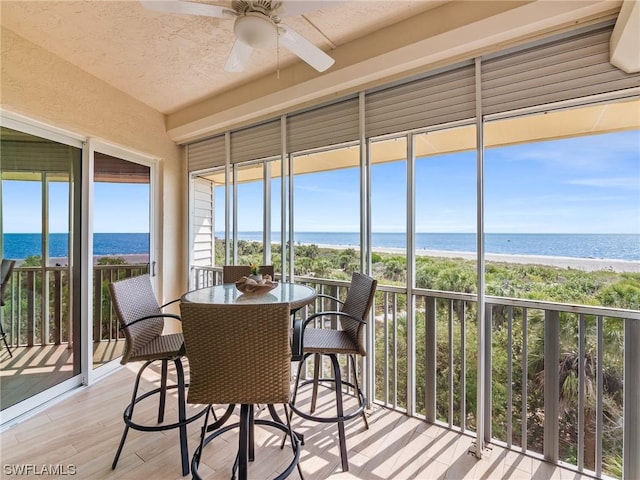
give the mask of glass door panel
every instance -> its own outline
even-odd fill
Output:
[[[151,167],[101,153],[94,152],[94,186],[93,277],[93,369],[97,368],[120,356],[124,347],[124,336],[119,330],[118,320],[112,307],[108,286],[110,282],[151,272],[150,205],[151,191]]]
[[[79,204],[81,149],[11,129],[2,126],[0,153],[1,193],[0,252],[3,258],[16,259],[16,265],[5,293],[5,304],[0,310],[0,318],[8,345],[0,354],[0,404],[3,411],[12,407],[72,378],[80,373],[80,304],[79,283],[72,280],[80,277],[79,244]]]

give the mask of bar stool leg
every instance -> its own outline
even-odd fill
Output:
[[[118,461],[128,434],[129,426],[126,420],[127,412],[128,411],[129,418],[133,418],[133,410],[135,406],[135,402],[140,381],[142,373],[151,362],[152,361],[147,361],[139,370],[135,381],[132,395],[131,399],[131,403],[126,407],[124,412],[123,417],[125,417],[125,427],[122,435],[121,440],[112,464],[112,471],[116,468]]]
[[[360,399],[360,393],[361,391],[358,380],[358,373],[356,367],[356,361],[354,355],[348,355],[351,360],[354,373],[354,381],[356,389],[356,396],[359,403]],[[363,409],[362,413],[362,417],[364,421],[366,429],[369,429],[369,425],[364,409]]]
[[[166,403],[166,398],[168,367],[168,360],[164,359],[161,363],[161,380],[159,400],[158,414],[158,418],[157,423],[161,424],[164,420],[165,407]]]
[[[122,435],[120,443],[113,461],[112,464],[112,470],[115,470],[116,467],[126,439],[129,428],[129,427],[130,426],[126,425]]]
[[[314,357],[314,377],[310,413],[314,413],[316,408],[319,377],[322,358],[321,354],[315,352]]]
[[[201,433],[199,447],[197,450],[197,456],[195,453],[192,463],[192,470],[196,470],[199,465],[202,452],[204,445],[205,438],[206,436],[210,410],[212,410],[211,405],[208,406],[205,416],[204,424],[201,429]]]
[[[241,406],[239,431],[239,441],[238,476],[239,480],[247,480],[248,476],[248,459],[249,437],[249,431],[250,405],[242,404]]]
[[[287,407],[287,405],[283,405],[288,431],[294,454],[296,454],[296,440],[294,437],[294,433],[291,426],[291,413]],[[300,478],[300,480],[304,480],[304,478],[300,464],[299,459],[297,463],[297,468]],[[284,442],[286,438],[286,434],[285,434],[281,448],[282,449],[284,445]],[[297,448],[301,448],[299,442]]]
[[[254,407],[252,404],[249,409],[249,417],[248,424],[249,428],[248,433],[248,459],[251,463],[255,460],[255,456],[254,433]]]
[[[337,421],[339,437],[339,443],[341,455],[342,468],[344,472],[348,472],[349,468],[346,445],[346,438],[345,427],[343,418],[344,414],[342,394],[342,386],[340,366],[336,354],[330,354],[329,356],[332,362],[335,377],[336,399],[336,405],[338,421]]]
[[[297,396],[297,393],[300,381],[300,377],[302,370],[304,364],[306,360],[311,354],[308,353],[303,356],[303,358],[298,362],[298,366],[296,376],[296,380],[294,389],[291,400],[291,403],[295,404]]]
[[[182,472],[184,476],[189,474],[189,459],[187,439],[186,408],[184,371],[180,357],[174,360],[177,375],[178,391],[178,419],[180,424],[179,431],[181,451],[182,467]]]
[[[6,339],[6,335],[3,328],[1,322],[0,324],[0,338],[1,336],[5,346],[5,347],[11,359],[13,356],[10,348]]]

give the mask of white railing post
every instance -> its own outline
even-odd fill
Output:
[[[467,415],[466,406],[467,388],[466,365],[467,365],[466,314],[465,302],[460,302],[461,306],[460,321],[461,330],[460,331],[460,362],[461,366],[460,371],[460,427],[463,432],[467,431],[466,419]],[[477,439],[483,438],[483,436],[478,433]],[[482,412],[485,410],[478,407],[478,411]],[[476,424],[485,423],[478,420]],[[482,442],[477,440],[479,446]]]
[[[640,350],[640,321],[632,319],[625,319],[624,324],[624,399],[623,454],[623,480],[634,480],[640,478]]]
[[[437,351],[436,332],[436,297],[425,297],[425,365],[425,411],[426,422],[435,423],[436,419],[436,378],[437,360],[436,355]]]
[[[558,463],[559,453],[559,373],[558,369],[559,361],[559,311],[554,311],[546,310],[544,324],[544,441],[543,450],[545,459],[554,463]]]
[[[486,337],[484,344],[485,352],[484,394],[487,401],[484,402],[484,443],[487,444],[491,441],[492,435],[492,402],[488,400],[492,399],[492,330],[493,308],[492,304],[486,303],[485,306],[485,318],[484,316]]]

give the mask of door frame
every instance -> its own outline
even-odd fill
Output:
[[[82,371],[87,373],[83,384],[91,385],[104,376],[121,367],[118,358],[93,369],[93,307],[94,303],[93,292],[93,247],[94,213],[94,156],[96,152],[149,167],[150,171],[149,202],[149,265],[151,280],[154,289],[157,293],[161,287],[157,273],[160,267],[159,261],[161,254],[159,241],[161,230],[157,206],[161,200],[159,184],[160,180],[160,163],[158,158],[153,156],[144,154],[100,139],[89,138],[86,143],[86,147],[83,152],[83,168],[82,249],[82,278],[86,279],[82,285],[82,317],[92,321],[85,326],[82,338]]]

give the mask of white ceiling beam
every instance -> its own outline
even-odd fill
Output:
[[[635,73],[640,72],[640,2],[637,0],[624,0],[610,40],[610,63],[620,69],[627,73]]]

